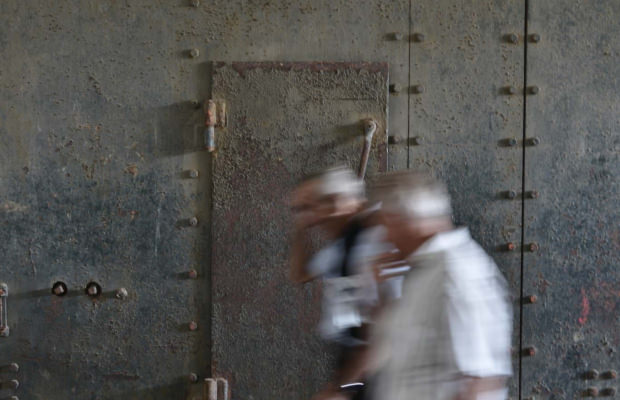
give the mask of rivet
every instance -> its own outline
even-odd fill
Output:
[[[510,138],[506,140],[506,144],[511,147],[518,145],[516,144],[518,143],[516,138]]]
[[[539,92],[539,87],[537,86],[532,86],[528,88],[528,93],[534,95],[538,94]]]
[[[403,87],[399,84],[395,83],[389,85],[389,89],[391,93],[397,93],[401,92],[402,88]]]
[[[540,42],[541,38],[542,37],[538,34],[535,33],[530,35],[530,40],[531,42],[536,43]]]
[[[517,34],[512,33],[506,35],[505,38],[506,41],[514,44],[518,43],[519,38]]]
[[[420,43],[425,41],[425,35],[421,33],[414,33],[412,36],[413,41],[416,42]]]
[[[615,396],[617,392],[617,389],[615,388],[605,388],[600,391],[600,396],[603,397],[608,397]]]
[[[403,40],[403,34],[399,32],[395,32],[391,34],[391,36],[392,40],[396,40],[397,41]]]
[[[10,380],[5,382],[5,387],[9,389],[16,389],[18,388],[20,384],[18,380],[14,379]]]
[[[505,249],[508,251],[514,251],[516,249],[516,245],[512,242],[510,242],[505,245]]]
[[[540,139],[538,137],[535,137],[527,139],[527,144],[532,146],[536,146],[540,144]]]
[[[192,0],[191,3],[192,6],[197,7],[200,5],[200,1],[198,0]]]
[[[598,396],[599,392],[597,388],[595,387],[588,387],[585,391],[585,395],[589,397],[594,397]]]
[[[190,373],[188,377],[190,382],[194,383],[198,382],[198,375],[195,373]]]
[[[534,190],[535,191],[528,191],[527,193],[527,197],[531,199],[537,199],[539,196],[539,192]]]
[[[85,290],[87,295],[91,297],[96,297],[100,295],[101,293],[101,286],[95,282],[92,282],[88,283]]]
[[[188,222],[190,226],[194,226],[194,227],[198,225],[198,221],[197,217],[191,217]]]
[[[116,298],[122,300],[126,299],[128,297],[128,293],[127,289],[123,288],[120,288],[116,291],[115,296]]]
[[[198,325],[195,321],[191,321],[188,325],[189,330],[192,331],[196,331],[198,329]]]
[[[16,363],[11,363],[9,366],[9,371],[12,372],[18,372],[20,368],[18,364]]]
[[[617,372],[614,370],[608,370],[610,371],[606,371],[601,374],[601,379],[609,380],[612,379],[616,379],[617,377]]]
[[[523,299],[523,303],[526,304],[532,304],[536,303],[538,299],[536,295],[528,295],[530,296],[525,296]]]
[[[412,92],[418,94],[424,93],[425,89],[423,85],[414,85],[412,88]]]
[[[599,376],[599,371],[592,369],[593,370],[589,370],[584,373],[584,378],[589,380],[593,380],[598,378]]]
[[[535,356],[537,351],[535,347],[527,347],[523,349],[523,355],[528,356]]]
[[[200,54],[199,50],[195,48],[189,51],[189,54],[191,58],[197,58]]]
[[[52,293],[57,296],[62,296],[66,295],[67,291],[67,288],[65,283],[59,281],[59,282],[54,283],[52,287]]]
[[[528,246],[527,247],[530,252],[535,252],[539,250],[539,245],[536,243],[535,242],[528,244]]]
[[[194,169],[193,169],[189,171],[189,177],[195,179],[199,177],[199,171]]]
[[[509,190],[504,193],[504,196],[509,199],[513,199],[516,198],[517,194],[514,190]]]
[[[402,142],[402,138],[399,136],[390,135],[389,137],[388,135],[388,144],[397,144],[401,142]]]
[[[194,269],[192,269],[188,271],[188,277],[191,279],[197,279],[198,275],[198,272]]]
[[[505,92],[508,94],[513,95],[517,93],[517,91],[516,87],[512,86],[509,86],[505,88]]]
[[[409,143],[413,145],[422,145],[424,141],[423,137],[417,136],[415,137],[410,138]]]

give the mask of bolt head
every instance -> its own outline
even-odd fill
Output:
[[[89,295],[94,296],[98,294],[98,291],[96,287],[94,286],[90,286],[87,290]]]
[[[414,85],[412,89],[413,93],[420,94],[425,92],[425,89],[423,85]]]
[[[605,388],[600,391],[600,395],[606,397],[612,397],[616,395],[617,391],[617,389],[615,388]]]
[[[616,379],[618,375],[616,370],[610,370],[608,371],[606,371],[601,374],[601,378],[607,380]]]
[[[537,137],[533,137],[528,140],[529,144],[533,146],[536,146],[540,144],[540,139]]]
[[[529,93],[534,95],[539,93],[539,87],[537,86],[531,86],[529,89]]]
[[[14,379],[13,379],[6,382],[6,387],[8,387],[10,389],[16,389],[18,388],[20,384],[18,380]]]
[[[425,35],[421,33],[417,33],[413,34],[413,40],[416,42],[420,43],[425,41]]]
[[[196,331],[198,329],[198,325],[195,321],[191,321],[188,325],[189,330],[192,331]]]
[[[18,372],[20,368],[19,369],[19,365],[16,363],[11,363],[9,366],[9,371],[12,372]]]
[[[52,290],[53,294],[57,296],[61,296],[65,295],[67,291],[66,286],[65,284],[61,282],[58,282],[54,284]]]
[[[402,142],[402,138],[399,136],[390,135],[388,138],[388,144],[397,144],[401,142]]]
[[[400,84],[394,83],[389,85],[389,89],[391,93],[398,93],[402,90],[402,86]]]
[[[599,377],[599,373],[597,370],[593,369],[585,372],[584,375],[585,378],[591,380],[596,379]]]
[[[518,35],[513,33],[506,35],[506,40],[511,43],[515,44],[518,43],[519,39]]]
[[[534,43],[536,43],[540,42],[541,38],[542,37],[538,34],[533,34],[531,35],[530,36],[530,41]]]
[[[391,35],[393,40],[397,40],[398,41],[403,40],[403,34],[399,32],[395,32]]]
[[[525,356],[532,356],[536,355],[536,349],[533,347],[527,347],[529,348],[525,348],[523,352]]]
[[[189,54],[191,58],[197,58],[200,54],[199,50],[195,48],[190,50]]]
[[[190,373],[188,377],[190,382],[194,383],[198,382],[198,375],[195,373]]]
[[[514,190],[508,190],[505,194],[506,198],[511,199],[512,199],[516,198],[517,194]]]
[[[537,191],[529,191],[528,193],[528,197],[532,199],[537,199],[539,196],[539,192]]]
[[[94,282],[92,282],[88,284],[86,290],[87,295],[92,296],[90,297],[95,297],[101,294],[101,290],[100,286],[96,283]]]
[[[525,298],[525,302],[529,304],[533,304],[537,302],[538,300],[537,296],[535,295],[530,295]]]
[[[116,291],[115,296],[116,298],[122,300],[126,299],[128,297],[128,293],[127,289],[123,288],[120,288]]]
[[[196,226],[198,225],[198,221],[197,217],[191,217],[189,220],[189,225],[192,226]]]
[[[517,144],[518,143],[516,138],[510,138],[507,140],[507,144],[512,147],[512,146],[516,146]]]
[[[594,397],[598,396],[599,392],[598,388],[594,387],[590,387],[586,389],[586,395],[589,396]]]
[[[535,252],[539,250],[539,245],[536,243],[530,243],[528,246],[529,251],[531,252]]]
[[[506,244],[506,249],[509,251],[514,251],[516,249],[516,245],[514,243],[510,242]]]
[[[191,279],[197,279],[198,277],[198,272],[194,269],[192,269],[188,271],[188,277]]]
[[[199,171],[194,169],[193,169],[189,171],[189,177],[195,179],[199,177]]]
[[[510,86],[506,88],[506,92],[511,95],[513,95],[517,93],[517,89],[513,86]]]

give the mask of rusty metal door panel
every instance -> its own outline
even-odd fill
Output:
[[[524,8],[522,2],[508,1],[495,1],[491,2],[442,0],[430,5],[426,2],[412,2],[412,41],[410,45],[411,85],[410,97],[409,168],[427,170],[447,181],[453,200],[456,223],[469,226],[473,235],[493,257],[508,280],[515,298],[514,343],[519,341],[519,302],[521,263],[518,247],[521,236],[522,143],[523,99],[517,92],[508,88],[522,88],[524,48],[523,44]],[[518,390],[519,358],[515,357],[511,391],[515,396]]]
[[[529,1],[526,116],[528,143],[525,154],[525,184],[528,195],[525,199],[525,224],[524,295],[537,297],[537,302],[523,307],[523,398],[550,399],[571,399],[586,396],[610,396],[620,383],[610,371],[620,369],[620,273],[618,267],[620,261],[618,201],[619,197],[620,89],[620,2],[613,0],[590,2],[547,1]]]
[[[373,117],[378,123],[368,167],[369,177],[386,168],[387,65],[378,63],[218,63],[214,64],[213,98],[225,101],[228,112],[228,128],[216,131],[217,153],[214,163],[213,208],[213,321],[213,375],[228,377],[234,399],[309,398],[330,373],[330,353],[317,336],[315,330],[319,314],[319,291],[317,286],[297,287],[288,281],[288,246],[291,223],[288,201],[290,191],[304,174],[339,163],[357,167],[363,142],[362,119]]]
[[[132,111],[119,112],[114,104],[100,103],[95,108],[82,110],[78,121],[65,130],[58,129],[53,117],[32,115],[17,98],[14,109],[0,111],[0,281],[8,285],[7,313],[10,336],[0,338],[0,379],[15,379],[19,381],[18,389],[0,389],[0,399],[13,394],[23,399],[180,399],[186,396],[191,371],[204,375],[208,369],[208,289],[202,255],[194,247],[206,248],[203,239],[209,224],[189,228],[183,220],[193,213],[191,195],[201,196],[183,172],[181,157],[168,156],[161,150],[179,149],[169,144],[164,149],[147,126],[128,134],[124,131],[124,122]],[[161,141],[180,143],[182,153],[183,137],[178,130],[163,130],[158,133]],[[28,122],[38,117],[41,126],[33,124],[30,129],[17,129],[14,121],[18,117]],[[98,282],[103,292],[92,298],[84,291],[89,282]],[[121,121],[101,123],[99,112],[122,115]],[[52,288],[55,282],[64,282],[68,291],[54,294]],[[19,366],[18,373],[1,368],[13,363]],[[192,319],[198,323],[198,331],[189,331],[189,323]],[[197,279],[190,279],[189,269],[201,271]]]

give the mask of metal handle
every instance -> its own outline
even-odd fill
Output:
[[[361,155],[360,164],[358,170],[358,175],[359,179],[364,179],[365,174],[369,156],[373,136],[377,128],[377,122],[372,119],[366,119],[364,122],[364,128],[365,136],[363,148]]]
[[[0,283],[0,337],[9,337],[8,315],[7,304],[8,290],[8,286],[4,283]]]

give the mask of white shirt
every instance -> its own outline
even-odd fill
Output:
[[[319,325],[319,332],[324,339],[338,341],[341,334],[348,328],[361,326],[365,322],[369,322],[369,313],[378,303],[379,299],[390,300],[400,297],[402,282],[402,277],[391,278],[377,286],[372,269],[372,261],[378,256],[390,250],[394,247],[384,241],[385,233],[385,228],[379,226],[365,229],[356,236],[354,244],[351,248],[347,262],[347,269],[350,275],[342,278],[341,272],[345,248],[344,238],[335,240],[314,255],[306,267],[306,272],[315,277],[320,276],[324,278],[323,301],[321,319]]]
[[[494,262],[472,238],[465,227],[438,234],[430,239],[408,258],[411,268],[403,286],[403,297],[378,325],[376,336],[379,357],[386,362],[381,366],[378,378],[376,398],[384,400],[425,400],[429,399],[452,400],[461,388],[466,376],[481,377],[493,377],[510,376],[512,372],[510,351],[512,323],[512,314],[505,281]],[[497,391],[493,398],[505,398],[505,391]]]

